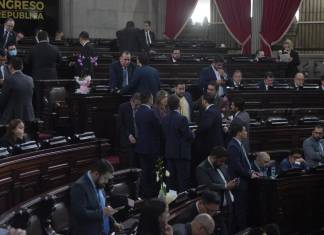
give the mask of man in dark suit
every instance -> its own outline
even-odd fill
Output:
[[[32,101],[34,84],[32,78],[22,73],[23,65],[23,61],[19,58],[15,57],[10,60],[9,67],[11,75],[10,79],[6,79],[3,84],[2,93],[0,97],[0,107],[1,113],[0,124],[6,124],[13,119],[19,118],[25,122],[30,122],[35,119]]]
[[[96,162],[87,173],[86,173],[73,184],[70,191],[71,213],[71,235],[96,235],[98,234],[107,235],[115,228],[120,229],[121,227],[111,216],[117,211],[110,206],[106,206],[106,195],[104,189],[105,185],[113,178],[113,172],[114,170],[112,166],[108,161],[101,159]]]
[[[195,166],[205,159],[207,158],[214,146],[224,146],[224,137],[222,129],[222,121],[220,109],[213,104],[214,99],[211,95],[205,94],[202,101],[204,109],[204,111],[201,116],[200,121],[198,128],[196,132],[196,140],[195,142],[196,152],[199,153],[199,157],[196,155],[196,162]]]
[[[272,72],[267,72],[264,77],[264,80],[258,84],[259,90],[264,91],[268,91],[273,89],[273,83],[274,77]]]
[[[256,154],[255,161],[254,159],[251,163],[251,166],[252,170],[261,176],[268,177],[270,177],[272,172],[271,171],[271,167],[275,167],[275,161],[271,161],[270,155],[266,152],[257,152]],[[276,173],[275,171],[274,173]]]
[[[141,51],[144,51],[149,52],[151,45],[154,43],[155,39],[155,33],[151,31],[151,21],[146,20],[145,22],[144,20],[144,29],[139,31],[139,37],[140,47]]]
[[[292,86],[291,85],[291,89],[296,90],[294,91],[298,91],[303,90],[304,86],[305,78],[304,74],[300,72],[299,72],[295,74]]]
[[[220,234],[232,234],[233,210],[233,203],[235,199],[231,191],[236,188],[239,184],[238,179],[230,180],[230,178],[227,166],[225,162],[227,159],[228,154],[225,148],[220,146],[218,146],[213,148],[213,149],[209,155],[196,169],[196,175],[197,181],[199,185],[206,185],[210,190],[219,192],[221,196],[221,214],[219,217],[222,232]]]
[[[39,31],[36,37],[38,44],[32,48],[29,58],[28,62],[32,65],[32,72],[34,80],[53,80],[57,79],[57,65],[62,61],[61,55],[58,49],[54,46],[49,43],[49,39],[48,35],[46,31]]]
[[[228,151],[229,155],[228,160],[228,167],[231,178],[238,178],[240,182],[238,186],[233,192],[235,200],[234,209],[234,215],[236,226],[237,231],[243,230],[247,227],[248,205],[248,188],[249,180],[255,178],[259,177],[259,175],[253,171],[249,160],[247,152],[242,142],[243,140],[247,138],[247,132],[245,126],[237,123],[233,123],[230,128],[230,133],[233,138],[231,140],[228,145]]]
[[[160,123],[154,112],[151,108],[153,101],[153,97],[151,93],[147,92],[141,94],[141,105],[138,109],[135,115],[135,121],[137,128],[137,132],[138,132],[135,149],[135,152],[139,161],[139,164],[142,171],[140,189],[140,193],[141,197],[145,198],[149,198],[155,196],[156,191],[157,192],[155,179],[156,179],[154,167],[159,154],[160,154],[160,144],[161,130]]]
[[[214,97],[214,103],[213,103],[216,107],[221,108],[223,104],[223,100],[222,98],[218,96],[218,89],[219,87],[216,81],[212,81],[208,84],[207,88],[206,93],[211,96]],[[195,101],[194,105],[194,109],[198,110],[200,111],[200,115],[204,110],[204,108],[202,104],[203,96],[202,96],[196,101]]]
[[[112,63],[109,70],[110,77],[110,87],[111,91],[118,91],[127,86],[128,86],[131,81],[132,81],[133,75],[136,69],[136,64],[132,63],[131,60],[131,55],[129,51],[126,51],[122,52],[119,58],[119,61],[116,61]]]
[[[189,223],[199,214],[206,213],[208,214],[215,219],[216,217],[217,219],[219,212],[220,214],[220,206],[221,200],[218,193],[211,191],[207,190],[201,193],[200,199],[197,202],[193,203],[189,206],[184,209],[180,215],[179,215],[174,219],[172,219],[172,223],[176,224],[180,223],[182,224]]]
[[[204,234],[205,235],[209,235],[213,234],[215,227],[215,223],[213,219],[210,215],[206,213],[203,213],[198,215],[190,222],[192,223],[181,224],[177,224],[173,225],[173,234],[176,235],[200,235]]]
[[[93,79],[94,77],[94,67],[96,62],[92,61],[96,57],[96,52],[94,47],[90,40],[89,32],[83,31],[79,34],[79,41],[82,47],[81,48],[79,54],[75,63],[76,75],[80,77],[83,76],[90,75]]]
[[[205,68],[201,71],[199,83],[200,88],[202,93],[206,92],[207,87],[210,81],[211,81],[215,80],[219,86],[219,88],[218,93],[220,97],[223,97],[226,93],[226,86],[227,76],[223,69],[224,60],[219,56],[216,56],[213,61],[211,65]]]
[[[194,137],[189,127],[187,118],[181,115],[179,109],[179,98],[175,95],[171,95],[168,99],[168,106],[170,110],[170,113],[162,119],[162,126],[164,134],[165,142],[165,149],[166,169],[170,172],[170,176],[168,184],[169,188],[178,192],[182,192],[186,190],[190,187],[190,177],[191,143]]]
[[[6,63],[7,59],[5,51],[2,49],[0,49],[0,84],[2,84],[4,80],[7,76],[6,75],[6,66],[7,68]]]
[[[7,18],[5,22],[3,26],[4,27],[0,27],[0,48],[3,49],[7,48],[7,45],[11,43],[16,43],[16,34],[13,30],[15,25],[15,22],[13,18]]]
[[[239,70],[235,70],[233,73],[232,78],[227,81],[226,84],[229,87],[234,90],[240,90],[244,89],[244,87],[242,83],[242,72]]]
[[[231,125],[234,124],[239,124],[245,126],[246,129],[248,134],[247,138],[243,140],[243,143],[248,153],[250,152],[249,137],[249,128],[250,118],[249,113],[244,110],[245,106],[245,100],[240,96],[235,96],[237,97],[233,97],[231,104],[231,110],[233,114],[233,121],[232,119]]]
[[[138,52],[140,48],[140,44],[138,34],[139,36],[139,29],[134,27],[136,26],[135,25],[133,21],[128,21],[125,28],[116,32],[117,40],[119,47],[119,51],[130,51],[131,53],[136,52]]]
[[[135,114],[141,103],[140,100],[140,94],[135,92],[129,102],[124,103],[119,106],[118,115],[118,123],[120,138],[120,151],[121,161],[124,166],[133,167],[137,167],[134,157],[134,150],[136,142],[136,136],[137,134],[135,130]]]
[[[181,53],[180,49],[176,48],[175,47],[172,51],[170,58],[170,63],[173,64],[177,64],[181,62]]]
[[[184,82],[179,80],[179,81],[176,82],[175,87],[175,93],[178,97],[180,100],[180,114],[184,116],[188,119],[189,122],[191,122],[191,120],[193,112],[193,104],[191,94],[188,92],[186,92],[186,86]]]
[[[133,77],[128,86],[127,86],[122,89],[122,93],[135,92],[143,93],[144,92],[150,92],[154,97],[160,88],[160,76],[158,70],[148,65],[149,59],[147,55],[146,54],[142,54],[137,57],[137,63],[139,67],[134,71]]]

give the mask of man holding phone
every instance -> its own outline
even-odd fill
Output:
[[[101,159],[96,162],[89,171],[85,174],[72,185],[70,194],[71,202],[71,235],[92,235],[97,234],[108,235],[112,229],[112,225],[117,230],[121,230],[121,225],[115,222],[115,221],[111,216],[118,211],[109,206],[106,205],[106,196],[104,190],[105,185],[112,179],[114,170],[112,165],[108,161]]]

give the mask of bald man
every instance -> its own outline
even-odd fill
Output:
[[[305,78],[303,73],[296,73],[295,77],[294,78],[294,83],[292,88],[297,91],[299,91],[303,89]]]
[[[257,154],[256,152],[256,157],[254,161],[251,164],[252,170],[253,170],[259,174],[261,176],[266,176],[264,177],[271,176],[271,172],[270,169],[273,165],[274,167],[275,162],[271,160],[270,155],[266,152],[258,152]]]
[[[191,223],[183,224],[177,224],[173,226],[173,235],[203,235],[201,234],[209,235],[213,234],[215,227],[215,223],[213,219],[210,215],[206,213],[202,213],[202,214],[197,215]]]

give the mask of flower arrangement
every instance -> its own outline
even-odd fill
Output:
[[[97,60],[98,62],[98,57],[88,57],[81,55],[79,55],[77,59],[77,64],[80,69],[80,76],[76,76],[74,77],[76,81],[80,86],[80,88],[76,90],[76,93],[84,94],[88,94],[90,91],[91,78],[91,74],[93,69],[93,66],[98,66]]]
[[[158,197],[161,198],[165,198],[165,197],[167,193],[167,189],[166,184],[165,182],[167,177],[170,177],[170,173],[169,171],[165,169],[164,162],[162,159],[158,159],[155,166],[156,168],[156,182],[160,185],[160,189]]]

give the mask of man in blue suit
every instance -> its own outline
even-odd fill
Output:
[[[119,229],[121,228],[120,224],[116,223],[111,216],[117,211],[111,207],[106,205],[106,196],[104,191],[104,187],[113,177],[113,172],[114,170],[112,166],[108,161],[101,159],[96,162],[89,171],[80,178],[72,185],[70,193],[71,211],[71,235],[96,235],[101,234],[106,235],[110,234],[113,226]]]
[[[296,169],[305,170],[307,169],[305,161],[303,158],[303,152],[297,148],[291,151],[289,156],[281,161],[280,165],[279,166],[279,172],[284,172],[288,171],[292,169]]]
[[[149,57],[145,54],[140,54],[137,59],[137,63],[139,66],[134,73],[132,80],[129,84],[129,85],[125,87],[122,89],[122,93],[135,92],[143,93],[144,92],[149,92],[154,96],[159,91],[160,87],[160,76],[158,70],[148,65],[149,59]]]
[[[204,94],[202,100],[202,105],[204,109],[201,116],[200,121],[198,128],[196,132],[196,136],[197,136],[195,145],[196,149],[199,154],[196,159],[197,160],[196,165],[198,165],[201,161],[205,160],[211,151],[215,146],[224,146],[224,135],[222,129],[222,121],[220,109],[214,105],[214,97],[208,94]]]
[[[160,123],[154,112],[151,108],[153,101],[153,97],[151,93],[147,92],[141,94],[141,105],[138,109],[135,115],[135,121],[137,128],[137,137],[136,141],[135,152],[138,158],[140,167],[142,170],[142,174],[140,186],[140,193],[141,197],[145,198],[149,198],[155,196],[156,191],[157,192],[155,179],[156,179],[154,167],[159,154],[160,154],[160,144],[161,130]]]
[[[190,123],[192,119],[193,109],[193,103],[191,95],[189,92],[186,92],[186,86],[184,82],[182,81],[177,81],[177,83],[175,85],[175,95],[177,95],[179,99],[180,103],[180,114],[186,117],[187,118]]]
[[[218,94],[221,98],[222,97],[226,94],[226,84],[227,76],[223,69],[224,60],[219,56],[216,56],[213,61],[211,65],[205,68],[201,71],[199,83],[200,88],[202,93],[205,93],[207,89],[208,84],[212,81],[216,81],[219,86]]]
[[[129,102],[122,103],[119,107],[118,114],[118,126],[120,138],[120,154],[122,165],[127,167],[137,167],[134,157],[134,150],[136,142],[136,136],[137,134],[135,128],[135,114],[137,110],[141,103],[140,100],[140,93],[135,93],[131,98]]]
[[[175,95],[171,95],[168,99],[168,104],[170,111],[170,113],[162,119],[162,126],[164,134],[165,140],[165,152],[166,166],[170,173],[169,184],[169,188],[176,191],[181,192],[187,190],[190,186],[190,173],[191,147],[191,143],[194,137],[189,127],[187,118],[180,114],[179,107],[180,102],[178,97]]]
[[[127,51],[123,51],[125,52],[122,52],[119,58],[119,61],[116,61],[111,64],[109,72],[110,83],[110,87],[111,91],[117,91],[122,89],[122,88],[127,86],[132,80],[133,75],[136,69],[136,64],[132,63],[131,60],[131,53]]]
[[[228,167],[231,178],[237,178],[241,181],[239,185],[233,192],[235,200],[234,209],[234,217],[238,231],[242,230],[247,227],[248,205],[248,188],[249,180],[255,178],[259,177],[259,175],[253,171],[248,157],[247,152],[242,142],[244,140],[247,138],[247,132],[245,126],[238,123],[233,123],[230,128],[230,133],[232,137],[233,137],[229,143],[228,148],[229,157],[228,158]]]

